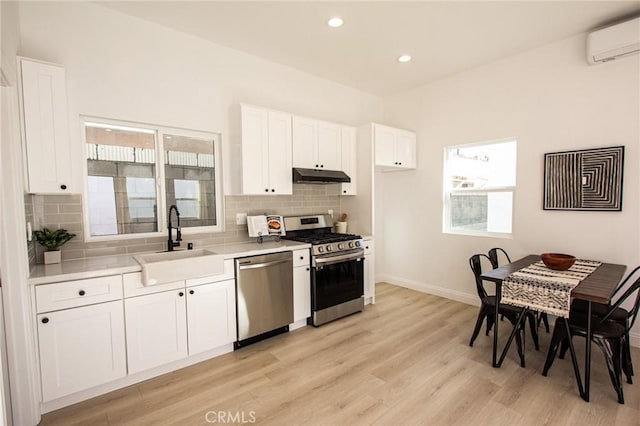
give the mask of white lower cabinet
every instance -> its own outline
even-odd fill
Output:
[[[45,313],[37,314],[37,326],[40,358],[43,401],[49,401],[126,376],[126,358],[123,309],[122,300]]]
[[[124,274],[125,309],[127,340],[127,356],[130,374],[139,372],[227,345],[236,340],[235,305],[235,282],[233,278],[233,260],[225,260],[225,273],[220,275],[170,283],[164,285],[143,287],[140,273]]]
[[[293,250],[293,301],[294,323],[306,319],[311,316],[311,309],[310,254],[309,249]]]
[[[125,299],[125,306],[127,342],[127,356],[130,374],[138,372],[187,357],[187,330],[185,289],[180,289]]]
[[[227,344],[233,343],[236,339],[235,296],[235,281],[232,279],[224,281],[195,286],[187,288],[187,318],[188,340],[188,354],[192,355],[214,349]]]
[[[304,266],[302,267],[295,267],[293,271],[294,289],[293,293],[294,297],[294,322],[306,319],[311,316],[310,266]]]
[[[365,239],[365,251],[364,280],[364,289],[365,303],[375,304],[375,264],[374,239]]]

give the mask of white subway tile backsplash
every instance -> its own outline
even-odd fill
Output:
[[[256,196],[231,195],[225,197],[225,233],[183,234],[183,246],[192,241],[195,247],[209,245],[249,241],[246,225],[236,225],[235,220],[236,213],[261,214],[302,215],[306,214],[325,213],[329,210],[340,211],[339,185],[304,185],[294,184],[292,195]],[[56,229],[61,227],[78,235],[62,248],[62,260],[78,259],[90,257],[151,251],[158,251],[166,249],[166,237],[160,237],[104,241],[88,243],[84,241],[82,195],[26,195],[25,200],[25,207],[27,211],[27,220],[31,221],[34,229],[39,229],[45,226]],[[42,263],[42,248],[33,241],[29,246],[29,264]]]

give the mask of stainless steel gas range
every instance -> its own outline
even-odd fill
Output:
[[[285,238],[311,244],[311,299],[312,315],[309,322],[315,326],[319,326],[333,320],[364,310],[364,243],[362,237],[358,235],[333,233],[332,222],[330,215],[308,215],[284,217],[286,234]]]

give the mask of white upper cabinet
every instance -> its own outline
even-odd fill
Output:
[[[301,117],[293,116],[293,167],[313,169],[343,170],[342,155],[342,126],[338,124]]]
[[[246,195],[275,194],[273,195],[292,194],[292,137],[291,118],[290,114],[242,104],[241,109],[242,133],[242,193]]]
[[[357,195],[357,185],[356,181],[357,169],[356,170],[357,158],[356,129],[352,127],[343,126],[341,130],[342,144],[342,170],[351,178],[351,182],[341,184],[341,195]]]
[[[20,57],[21,81],[21,95],[27,177],[27,189],[29,193],[56,194],[72,193],[71,180],[71,166],[65,71],[63,67],[31,60]]]
[[[375,164],[378,169],[386,170],[416,169],[416,134],[409,131],[376,124],[373,127],[374,133],[375,159]]]

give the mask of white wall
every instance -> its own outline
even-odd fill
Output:
[[[239,169],[232,167],[231,155],[237,155],[240,141],[239,122],[239,103],[244,102],[351,125],[359,125],[379,118],[382,113],[382,101],[377,97],[218,45],[93,4],[73,2],[24,2],[20,4],[21,55],[61,64],[66,67],[72,135],[78,148],[73,162],[75,182],[80,185],[81,171],[76,165],[82,164],[78,114],[84,114],[222,133],[226,194],[239,186]]]
[[[578,36],[558,42],[457,75],[385,100],[385,123],[416,130],[418,134],[418,170],[412,172],[378,175],[376,196],[382,211],[378,211],[377,230],[383,229],[384,246],[378,246],[379,273],[387,279],[465,300],[476,300],[474,286],[467,260],[470,255],[502,245],[515,259],[527,254],[551,251],[570,253],[580,257],[633,266],[640,264],[639,194],[640,100],[640,56],[635,56],[596,66],[587,66],[585,58],[585,36]],[[501,239],[448,235],[442,234],[443,150],[445,146],[507,138],[518,138],[518,150],[513,239]],[[604,147],[625,144],[625,162],[623,212],[542,211],[543,156],[545,152]]]

